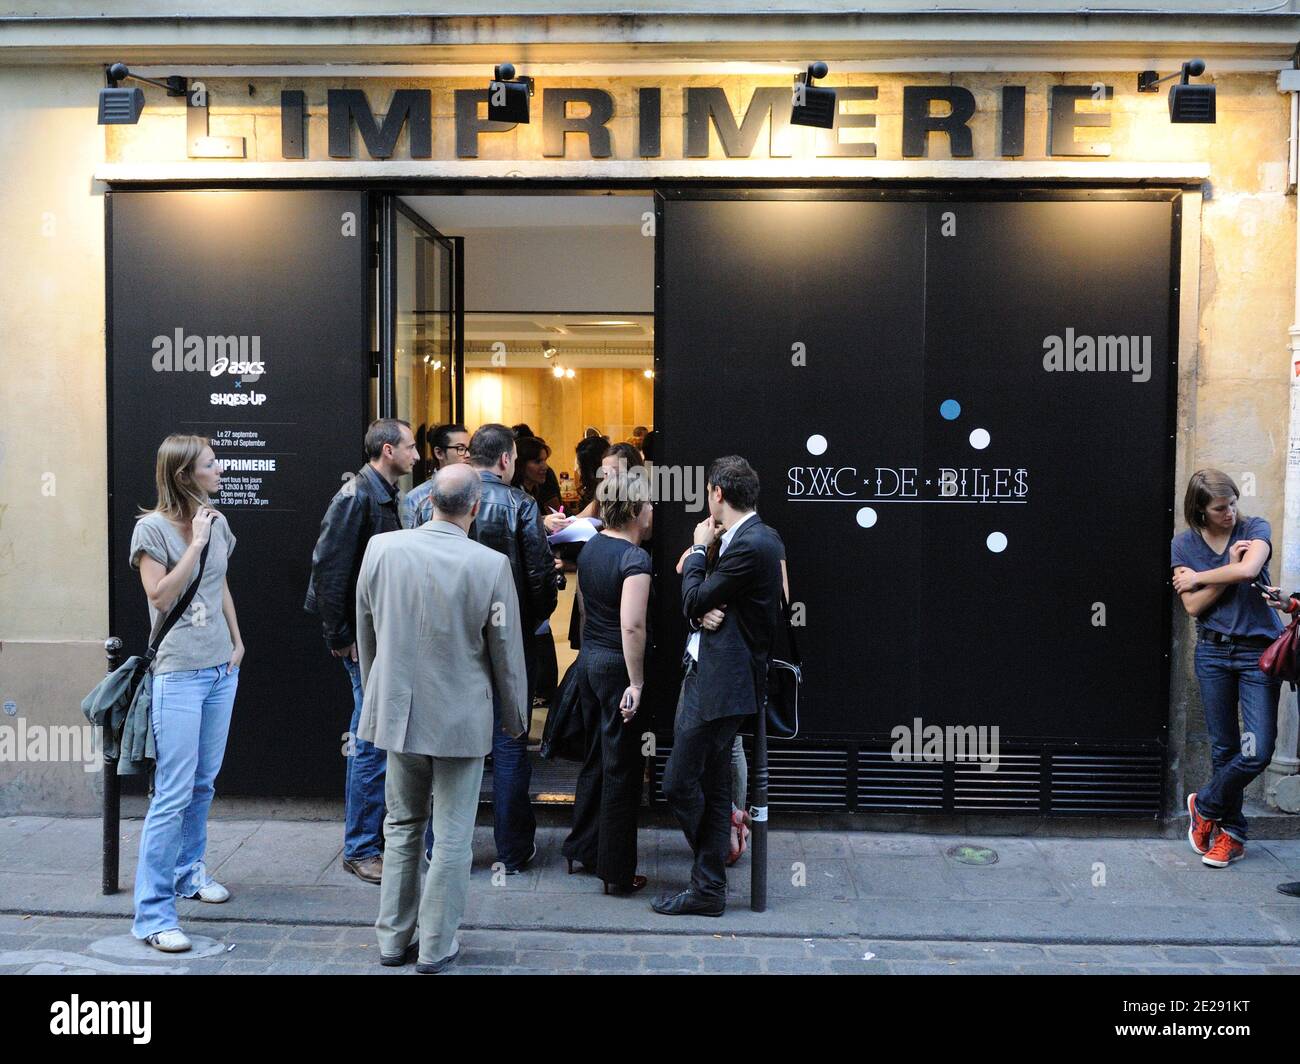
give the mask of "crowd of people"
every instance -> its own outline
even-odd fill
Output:
[[[617,444],[591,429],[575,449],[578,496],[566,506],[545,445],[526,425],[440,426],[427,433],[433,474],[403,495],[398,483],[422,463],[415,432],[401,419],[379,419],[366,430],[364,466],[329,501],[316,544],[305,608],[319,618],[326,647],[344,668],[352,699],[345,792],[343,868],[380,889],[376,930],[382,963],[439,972],[458,957],[457,931],[469,886],[473,832],[486,756],[491,754],[495,868],[510,876],[538,858],[528,741],[535,695],[555,688],[555,650],[549,625],[568,562],[578,576],[569,636],[579,651],[570,675],[586,746],[576,788],[572,828],[561,847],[569,871],[595,874],[608,894],[631,895],[648,885],[637,869],[637,822],[646,770],[643,690],[647,681],[654,505],[644,467],[655,433],[642,429]],[[230,895],[204,868],[206,818],[225,747],[243,649],[225,574],[234,538],[214,504],[222,469],[204,437],[175,435],[164,440],[157,461],[158,504],[138,521],[130,559],[140,569],[155,630],[198,568],[198,598],[215,624],[174,623],[152,675],[158,780],[142,837],[133,934],[166,953],[191,948],[176,916],[176,895],[220,903]],[[726,906],[726,867],[742,856],[748,831],[740,724],[763,706],[769,650],[780,624],[786,585],[784,548],[779,535],[756,515],[759,478],[745,458],[730,456],[713,461],[707,475],[708,510],[679,559],[682,608],[690,630],[662,790],[694,856],[689,884],[662,892],[651,908],[665,915],[721,915]],[[549,539],[580,518],[597,518],[599,531],[554,553]]]
[[[569,632],[580,652],[571,669],[586,747],[576,789],[572,828],[560,849],[570,872],[595,873],[608,894],[633,894],[648,885],[637,869],[637,822],[645,773],[643,692],[646,682],[670,683],[666,667],[647,677],[651,595],[666,593],[645,546],[655,527],[642,449],[589,432],[575,450],[580,494],[567,515],[546,446],[526,425],[440,426],[428,434],[433,474],[403,497],[398,482],[421,462],[415,434],[404,420],[380,419],[364,435],[365,465],[332,497],[321,523],[304,607],[319,618],[326,647],[344,668],[353,699],[345,791],[344,868],[380,888],[376,928],[382,963],[437,973],[455,960],[471,868],[473,831],[486,755],[491,754],[496,868],[516,875],[538,857],[528,742],[535,694],[556,661],[549,623],[566,577],[549,540],[579,517],[599,517],[600,527],[576,552],[577,593]],[[152,666],[150,724],[156,752],[154,789],[141,836],[135,891],[134,936],[167,953],[191,948],[177,918],[176,896],[220,904],[231,896],[204,868],[207,816],[224,753],[244,649],[226,573],[237,539],[214,504],[223,470],[206,438],[175,434],[162,441],[156,460],[157,504],[138,518],[129,549],[147,599],[153,633],[165,632]],[[662,790],[694,856],[689,884],[663,893],[651,906],[662,915],[721,915],[726,905],[726,869],[745,849],[745,763],[738,728],[763,706],[768,658],[789,595],[783,541],[756,514],[760,478],[744,458],[715,459],[706,475],[708,510],[676,564],[682,610],[689,627]],[[1189,843],[1210,867],[1225,867],[1245,856],[1243,792],[1270,762],[1276,737],[1280,681],[1260,668],[1260,655],[1283,631],[1278,615],[1300,613],[1300,592],[1286,596],[1270,581],[1271,529],[1266,519],[1241,513],[1237,485],[1218,469],[1194,473],[1183,500],[1186,526],[1171,542],[1171,585],[1196,626],[1195,666],[1212,747],[1210,779],[1187,797]],[[1300,896],[1300,882],[1278,888]]]

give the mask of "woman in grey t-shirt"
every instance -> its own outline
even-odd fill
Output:
[[[219,490],[222,469],[205,437],[178,434],[167,437],[159,448],[156,469],[157,505],[138,519],[130,546],[130,563],[139,570],[149,606],[152,638],[198,574],[204,546],[209,550],[195,597],[160,645],[152,670],[151,724],[156,748],[154,792],[143,827],[135,886],[133,934],[166,953],[188,950],[192,944],[179,928],[175,899],[177,895],[209,902],[225,902],[230,892],[207,875],[204,863],[208,813],[214,792],[213,783],[222,763],[244,649],[226,577],[228,558],[236,543],[225,518],[210,505]]]

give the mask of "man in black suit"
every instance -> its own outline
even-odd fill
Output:
[[[781,619],[783,545],[776,531],[763,524],[754,510],[759,490],[758,475],[743,457],[731,456],[716,459],[707,474],[710,516],[696,526],[693,544],[681,567],[683,610],[693,629],[684,660],[686,668],[678,703],[672,750],[664,770],[663,791],[695,855],[690,887],[654,902],[654,910],[667,915],[721,915],[725,907],[725,868],[732,808],[730,763],[732,744],[744,717],[757,713],[765,702],[768,654]],[[717,540],[717,564],[705,564],[709,548]],[[707,618],[702,628],[696,619]]]

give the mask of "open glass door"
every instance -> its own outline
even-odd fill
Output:
[[[432,473],[432,448],[427,440],[436,426],[459,419],[463,408],[463,241],[442,234],[396,196],[383,195],[380,205],[380,391],[382,413],[408,421],[413,426],[422,456],[422,462],[399,485],[406,492]]]

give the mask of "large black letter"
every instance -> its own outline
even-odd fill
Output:
[[[456,152],[458,158],[478,158],[478,135],[483,132],[504,132],[515,128],[516,123],[502,122],[480,118],[478,112],[480,104],[487,105],[489,89],[454,90],[455,108]]]
[[[382,159],[391,158],[403,125],[410,121],[410,157],[427,158],[432,155],[431,94],[429,90],[395,90],[381,127],[376,121],[363,91],[354,89],[330,89],[328,94],[329,154],[336,158],[353,158],[351,130],[354,120],[367,151],[372,158]]]
[[[1085,156],[1110,155],[1110,146],[1108,142],[1090,141],[1079,141],[1075,135],[1076,129],[1082,127],[1109,127],[1111,123],[1110,114],[1081,113],[1076,110],[1076,100],[1096,98],[1092,85],[1056,85],[1051,87],[1048,144],[1048,155]],[[1107,85],[1102,87],[1105,100],[1113,98],[1113,88]]]
[[[790,153],[783,135],[789,128],[792,103],[792,91],[778,87],[761,87],[754,89],[742,121],[738,126],[722,87],[685,88],[684,143],[684,157],[708,158],[710,143],[709,130],[710,120],[717,131],[725,156],[747,158],[751,155],[765,116],[770,113],[769,157],[788,157]]]
[[[287,159],[305,159],[305,133],[306,127],[305,104],[305,93],[300,90],[286,90],[281,93],[281,156]]]
[[[876,143],[869,141],[845,142],[840,140],[840,130],[847,128],[873,128],[877,125],[875,113],[845,113],[840,108],[841,103],[851,100],[878,100],[878,87],[857,86],[853,87],[837,87],[835,126],[829,130],[818,130],[818,155],[826,157],[876,157]]]
[[[643,158],[652,158],[661,156],[661,95],[659,87],[639,88],[639,112],[638,155]]]
[[[611,136],[606,124],[613,115],[613,99],[607,91],[596,89],[543,89],[543,155],[547,157],[564,157],[566,134],[570,132],[587,134],[590,156],[594,158],[608,158],[611,154]],[[568,116],[567,106],[570,100],[588,104],[589,112],[585,117]]]
[[[952,158],[968,158],[973,155],[972,134],[966,123],[974,114],[976,107],[975,98],[969,90],[958,86],[924,87],[918,86],[905,86],[903,100],[903,141],[902,154],[906,157],[928,157],[928,135],[931,131],[946,133],[949,138]],[[936,99],[951,104],[951,113],[945,116],[935,116],[930,113],[930,105]]]

